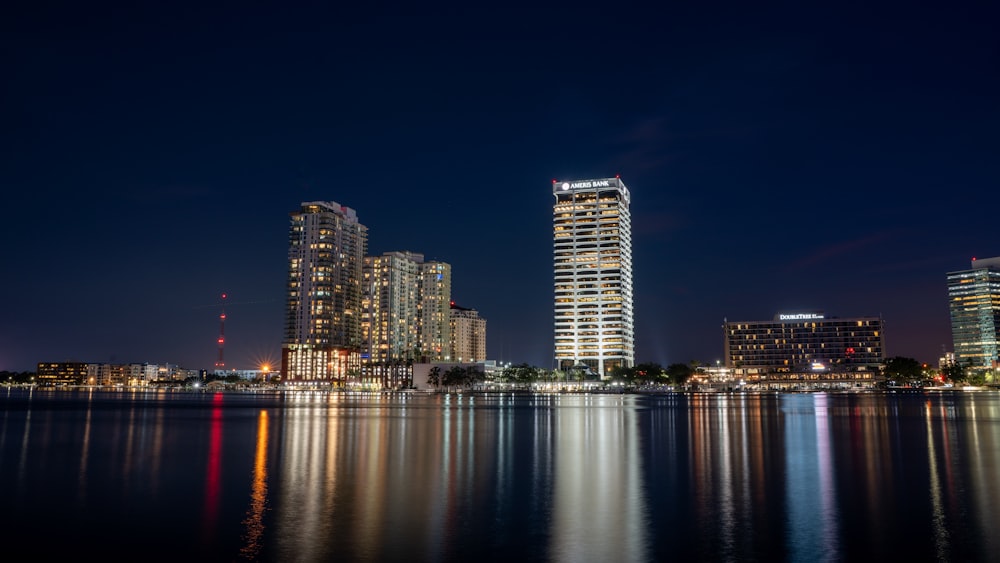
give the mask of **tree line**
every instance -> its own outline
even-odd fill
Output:
[[[695,372],[698,363],[694,361],[692,365],[678,363],[670,365],[665,368],[655,363],[644,363],[629,367],[619,367],[612,371],[610,382],[633,386],[650,385],[684,385]],[[528,388],[538,383],[568,383],[581,382],[587,380],[587,375],[581,371],[550,370],[521,363],[505,367],[498,374],[496,382],[524,388]],[[485,382],[485,375],[479,368],[455,366],[443,372],[440,367],[435,366],[429,371],[428,382],[437,388],[471,387]]]
[[[974,385],[983,385],[988,382],[983,370],[973,368],[970,362],[946,366],[940,369],[907,357],[896,356],[887,359],[882,363],[883,373],[887,381],[900,385],[923,386],[951,383]],[[662,385],[684,386],[699,370],[702,364],[696,360],[686,364],[677,362],[664,367],[657,363],[648,362],[629,367],[618,367],[610,373],[610,382],[631,386]],[[562,383],[579,382],[585,380],[585,374],[578,372],[545,369],[522,363],[503,368],[498,377],[498,382],[527,387],[541,382]],[[435,365],[429,375],[429,383],[437,388],[472,388],[485,382],[485,373],[476,366],[456,366],[443,370]],[[3,370],[0,374],[0,384],[32,384],[37,373],[28,371],[20,372]],[[208,375],[208,380],[219,379],[229,382],[235,382],[239,379],[233,375],[220,376]]]

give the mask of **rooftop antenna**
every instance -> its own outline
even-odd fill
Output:
[[[216,370],[225,370],[224,355],[224,344],[225,340],[224,333],[224,325],[226,317],[225,308],[225,300],[227,297],[227,293],[222,293],[221,298],[221,305],[222,309],[220,315],[220,330],[218,340],[218,360],[215,365]]]

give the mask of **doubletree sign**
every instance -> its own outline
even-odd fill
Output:
[[[811,320],[824,319],[824,315],[820,313],[796,313],[794,314],[779,314],[778,319],[782,321],[789,320]]]

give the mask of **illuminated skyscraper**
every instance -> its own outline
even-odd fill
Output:
[[[1000,340],[1000,257],[972,260],[970,269],[947,273],[947,279],[950,315],[955,358],[958,365],[967,367],[986,376],[989,382],[996,381],[995,371],[998,367],[998,351]]]
[[[332,202],[304,202],[298,211],[292,212],[289,238],[286,322],[282,353],[282,375],[286,382],[308,384],[343,384],[349,374],[359,373],[362,341],[361,326],[362,267],[367,245],[367,228],[359,223],[355,210]]]
[[[416,362],[449,360],[450,329],[447,321],[442,325],[441,307],[443,302],[446,312],[450,299],[451,268],[449,264],[433,261],[425,262],[422,254],[405,251],[384,252],[381,256],[367,256],[364,260],[363,277],[364,281],[362,330],[364,346],[362,357],[363,372],[366,378],[383,386],[396,387],[408,380],[408,371],[400,368]]]
[[[621,180],[613,178],[568,181],[553,181],[554,275],[554,338],[556,367],[561,370],[579,370],[584,366],[603,377],[608,377],[617,366],[630,367],[634,365],[634,340],[630,192]]]
[[[419,329],[418,325],[419,311],[419,270],[423,259],[422,255],[409,252],[387,252],[380,256],[366,256],[364,264],[364,290],[363,303],[364,317],[362,329],[367,358],[373,364],[413,358],[413,353],[419,349]]]
[[[419,325],[421,349],[425,357],[431,361],[451,361],[451,350],[450,308],[451,296],[451,264],[434,261],[430,261],[420,265],[420,316]]]

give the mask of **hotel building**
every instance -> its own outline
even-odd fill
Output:
[[[821,312],[779,313],[770,321],[741,321],[724,323],[725,364],[735,380],[765,388],[797,386],[816,386],[869,387],[882,380],[881,367],[884,361],[883,320],[879,317],[857,317],[849,318],[827,317]]]
[[[987,376],[987,381],[996,382],[995,370],[998,366],[998,344],[1000,340],[1000,257],[983,259],[973,259],[970,269],[947,273],[949,305],[955,360],[957,364]]]
[[[553,182],[554,290],[554,356],[557,369],[565,371],[582,371],[607,378],[616,367],[630,367],[634,365],[634,340],[630,192],[619,177]]]
[[[323,385],[344,385],[349,375],[360,374],[360,356],[362,345],[362,270],[367,244],[367,228],[359,222],[355,210],[333,202],[302,202],[300,209],[290,214],[286,314],[281,371],[285,382],[296,384]]]

